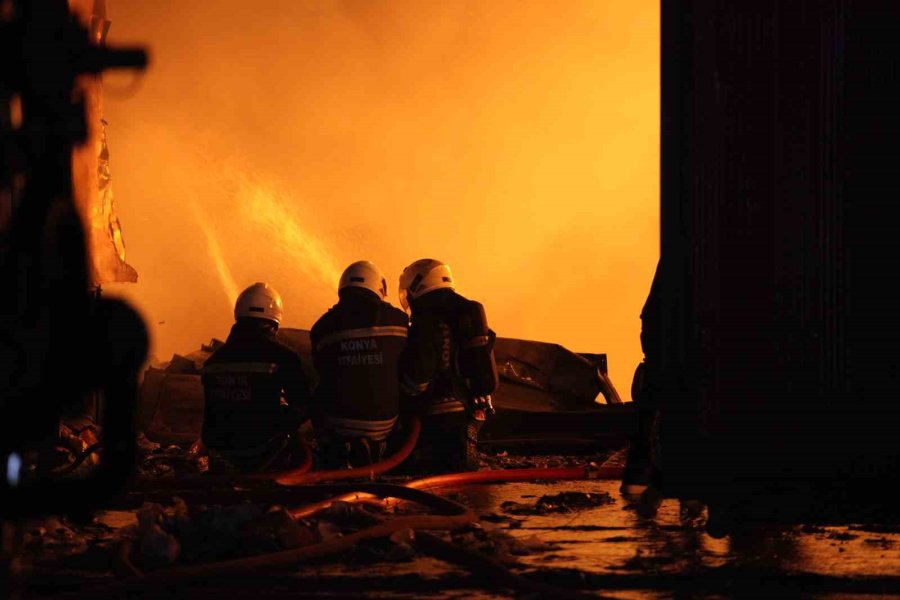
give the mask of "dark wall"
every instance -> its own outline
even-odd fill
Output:
[[[868,479],[877,486],[886,478],[896,479],[900,447],[895,409],[900,371],[900,287],[894,282],[900,261],[900,117],[900,1],[814,0],[735,2],[720,0],[662,1],[662,328],[660,342],[666,377],[663,448],[667,492],[723,499],[790,480],[801,487]]]

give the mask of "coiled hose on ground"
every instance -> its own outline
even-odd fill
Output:
[[[432,491],[443,488],[461,486],[479,483],[493,483],[544,480],[569,480],[598,479],[617,480],[622,478],[623,468],[616,466],[607,466],[583,465],[583,466],[476,471],[447,474],[423,478],[404,483],[402,487]],[[356,502],[369,500],[375,497],[361,492],[353,493],[300,507],[289,511],[292,517],[296,519],[310,517],[326,509],[335,502]]]

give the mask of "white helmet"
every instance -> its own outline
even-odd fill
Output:
[[[257,282],[245,289],[238,297],[235,305],[234,314],[235,319],[244,318],[256,318],[270,320],[279,325],[283,317],[283,305],[281,296],[275,289],[265,283]]]
[[[449,265],[434,259],[421,259],[406,267],[400,277],[399,286],[399,300],[405,310],[409,310],[409,302],[427,293],[437,289],[446,288],[455,289]]]
[[[353,263],[346,268],[341,276],[338,288],[340,290],[349,287],[358,287],[366,289],[376,293],[380,298],[384,299],[387,295],[387,285],[385,277],[382,271],[373,263],[369,261],[359,261]]]

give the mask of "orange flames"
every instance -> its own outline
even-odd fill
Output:
[[[141,275],[138,284],[115,289],[135,302],[153,326],[154,353],[162,359],[228,332],[235,290],[263,279],[284,295],[286,326],[306,328],[335,301],[339,270],[354,260],[371,259],[386,271],[394,303],[399,273],[411,261],[430,256],[450,263],[462,293],[484,302],[492,327],[502,336],[557,342],[577,351],[608,353],[612,380],[626,399],[634,367],[640,359],[639,316],[658,256],[659,0],[573,0],[562,3],[477,0],[470,2],[423,2],[416,0],[274,0],[265,3],[110,0],[110,44],[148,43],[152,64],[141,84],[110,75],[105,82],[108,128],[119,213],[131,262]],[[125,88],[138,91],[122,99]]]

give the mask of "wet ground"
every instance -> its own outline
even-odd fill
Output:
[[[619,494],[617,481],[569,481],[470,486],[442,493],[474,509],[480,517],[477,525],[442,538],[498,562],[529,580],[609,598],[755,598],[794,597],[839,599],[900,596],[900,529],[897,525],[797,526],[756,526],[742,533],[716,540],[705,532],[705,513],[683,516],[677,500],[664,500],[653,520],[639,517],[632,502]],[[335,559],[320,560],[287,573],[239,576],[119,597],[260,598],[316,597],[331,598],[536,598],[541,596],[491,589],[491,579],[422,554],[398,540],[366,544]],[[50,570],[50,562],[29,571],[31,593],[22,598],[40,597],[91,578],[101,582],[109,573],[82,571],[74,568]],[[135,512],[104,512],[93,526],[97,535],[82,550],[103,546],[98,540],[111,540],[136,522]],[[44,558],[79,535],[78,528],[65,525],[56,530],[41,532]],[[523,466],[515,457],[493,458],[492,466]],[[325,536],[341,534],[325,526],[316,525]]]
[[[456,493],[482,516],[481,526],[495,536],[509,536],[522,573],[536,580],[571,588],[603,590],[603,595],[616,598],[723,597],[769,598],[776,597],[856,598],[875,595],[900,598],[900,527],[818,527],[802,526],[758,528],[738,536],[716,539],[703,532],[703,518],[683,522],[677,500],[664,500],[655,519],[640,519],[628,501],[619,496],[617,481],[544,484],[517,483],[468,487]],[[388,598],[421,597],[423,583],[432,588],[431,598],[500,598],[509,596],[461,588],[470,578],[461,570],[430,558],[417,558],[411,562],[372,564],[361,570],[358,565],[329,565],[297,571],[296,576],[338,593],[355,589],[370,589],[371,597]],[[503,508],[504,503],[533,504],[542,496],[578,492],[591,495],[608,494],[611,502],[588,508],[526,516],[510,514]]]

